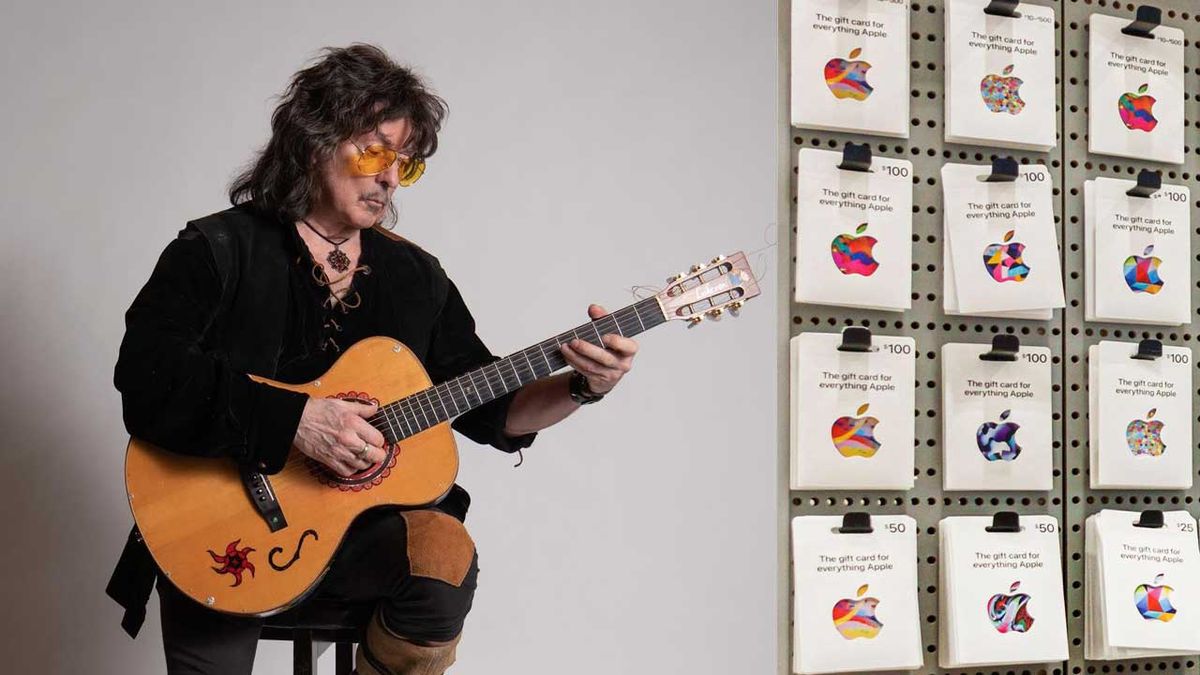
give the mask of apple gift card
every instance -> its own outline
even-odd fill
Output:
[[[1161,356],[1155,356],[1135,343],[1102,341],[1088,349],[1090,413],[1090,484],[1092,488],[1186,489],[1192,487],[1192,383],[1191,350],[1187,347],[1161,346]]]
[[[1089,152],[1177,164],[1183,164],[1185,151],[1184,30],[1161,25],[1154,28],[1150,38],[1124,34],[1121,29],[1130,24],[1131,19],[1092,13],[1089,25]]]
[[[943,486],[945,490],[1051,490],[1053,478],[1053,459],[1051,354],[1049,348],[1023,345],[1016,352],[1008,353],[984,344],[946,343],[942,348]]]
[[[805,148],[798,152],[798,177],[795,298],[796,302],[901,311],[911,308],[912,210],[912,191],[911,164],[908,160],[874,157],[869,172],[838,169],[843,155],[838,152]]]
[[[1148,324],[1181,325],[1190,323],[1192,313],[1190,192],[1186,186],[1165,184],[1149,196],[1132,196],[1127,193],[1137,185],[1135,181],[1107,178],[1097,178],[1084,184],[1085,206],[1084,231],[1086,283],[1085,316],[1088,321],[1113,321]]]
[[[865,351],[852,351],[843,345],[843,335],[828,333],[803,333],[791,339],[791,488],[801,489],[907,490],[914,483],[914,417],[915,343],[910,337],[874,336]]]
[[[796,0],[792,3],[791,62],[791,119],[794,126],[907,138],[909,127],[909,10],[907,4],[896,0]]]
[[[1050,318],[1048,312],[1065,304],[1057,237],[1054,221],[1050,172],[1040,165],[1020,166],[1016,180],[993,182],[984,180],[993,172],[990,166],[948,163],[942,167],[944,198],[944,246],[947,252],[944,268],[943,310],[948,314],[966,314],[1012,318]]]
[[[1105,660],[1193,654],[1200,652],[1200,551],[1197,545],[1197,521],[1186,511],[1140,513],[1105,509],[1087,518],[1085,530],[1085,658]]]
[[[984,12],[990,0],[947,0],[945,19],[945,55],[947,67],[945,106],[945,138],[947,142],[967,143],[1048,151],[1056,145],[1055,21],[1053,8],[1025,3],[1015,18]]]
[[[947,668],[1064,661],[1068,656],[1062,565],[1057,519],[1048,515],[1029,515],[1013,520],[983,516],[948,517],[939,522],[939,666]]]
[[[794,585],[794,672],[802,674],[912,670],[923,666],[917,593],[917,552],[915,519],[904,515],[874,515],[862,531],[845,526],[846,520],[838,516],[802,516],[792,519],[792,537]]]

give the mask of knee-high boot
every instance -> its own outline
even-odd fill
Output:
[[[381,614],[377,610],[367,627],[365,639],[359,646],[356,659],[356,672],[360,675],[441,675],[455,662],[457,644],[461,635],[448,642],[428,644],[419,644],[392,633],[383,622]]]

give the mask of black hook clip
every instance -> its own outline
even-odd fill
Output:
[[[1138,343],[1137,352],[1129,357],[1136,360],[1155,360],[1161,357],[1163,353],[1163,346],[1160,340],[1153,339],[1144,339]]]
[[[861,144],[856,144],[848,141],[843,148],[843,153],[842,162],[838,165],[838,169],[852,171],[867,172],[871,172],[872,156],[870,145],[865,143]]]
[[[1000,511],[993,515],[992,524],[984,529],[988,532],[995,532],[1016,533],[1021,531],[1019,516],[1016,512],[1008,511]]]
[[[1147,198],[1151,196],[1161,188],[1162,184],[1161,173],[1147,169],[1141,169],[1137,178],[1137,185],[1127,191],[1127,195],[1133,197]]]
[[[1007,17],[1012,18],[1020,18],[1021,14],[1016,10],[1019,4],[1019,0],[991,0],[987,7],[985,7],[984,12],[990,15]]]
[[[867,352],[872,351],[872,333],[867,327],[849,326],[842,331],[842,342],[837,348],[838,351],[849,352]]]
[[[1164,513],[1160,510],[1146,510],[1141,513],[1138,521],[1134,523],[1134,527],[1155,528],[1160,528],[1164,527]]]
[[[866,512],[849,512],[844,514],[841,527],[836,528],[838,532],[843,534],[870,533],[874,532],[871,522],[870,514]]]
[[[1124,34],[1142,38],[1154,38],[1152,31],[1160,25],[1162,21],[1162,12],[1160,8],[1149,5],[1139,5],[1136,11],[1136,19],[1120,31]]]
[[[980,179],[985,182],[1013,182],[1017,180],[1019,176],[1019,166],[1016,160],[1011,157],[998,157],[992,160],[991,173],[987,176]]]
[[[1016,335],[1002,334],[998,334],[993,337],[991,350],[979,356],[979,360],[1010,362],[1017,360],[1017,354],[1020,348],[1020,343],[1019,339]]]

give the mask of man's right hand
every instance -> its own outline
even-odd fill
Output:
[[[330,398],[310,398],[304,408],[293,443],[299,451],[326,466],[341,476],[349,476],[382,461],[385,456],[383,435],[366,420],[378,412],[378,406]],[[365,444],[370,447],[366,453],[361,452]]]

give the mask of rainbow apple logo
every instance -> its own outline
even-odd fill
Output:
[[[1012,411],[1006,410],[1001,413],[999,422],[986,422],[979,427],[976,433],[977,445],[984,458],[988,461],[1012,461],[1018,457],[1022,449],[1016,442],[1015,435],[1020,427],[1018,423],[1006,421]]]
[[[992,113],[1002,113],[1006,112],[1012,115],[1017,115],[1024,109],[1025,103],[1020,97],[1019,89],[1023,82],[1019,77],[1011,76],[1014,66],[1010,65],[1003,69],[1002,75],[990,74],[983,78],[980,85],[980,94],[985,105]]]
[[[841,234],[835,237],[831,243],[831,252],[834,263],[840,272],[845,275],[856,274],[864,276],[870,276],[879,268],[879,263],[873,256],[873,247],[877,244],[877,239],[869,235],[862,234],[868,229],[868,223],[863,223],[855,230],[855,235]]]
[[[1023,633],[1029,631],[1034,622],[1034,618],[1028,614],[1028,604],[1031,598],[1028,594],[1018,592],[1020,581],[1015,581],[1010,587],[1008,594],[997,594],[991,597],[987,604],[988,616],[996,630],[1000,633]]]
[[[1165,423],[1153,419],[1156,413],[1156,409],[1150,409],[1147,414],[1145,420],[1136,419],[1127,424],[1126,438],[1129,449],[1134,456],[1159,456],[1163,454],[1166,447],[1160,436]]]
[[[1163,574],[1158,574],[1152,584],[1141,584],[1135,588],[1135,605],[1144,619],[1168,622],[1175,618],[1177,610],[1171,605],[1169,596],[1173,592],[1174,588],[1162,584]]]
[[[867,593],[869,586],[864,584],[858,588],[855,599],[842,599],[837,601],[832,609],[832,618],[834,626],[844,639],[851,640],[860,638],[873,639],[878,635],[883,625],[875,615],[876,609],[880,601],[873,597],[862,597]]]
[[[831,438],[836,449],[843,457],[852,457],[856,456],[869,458],[875,454],[881,445],[874,436],[875,427],[880,421],[872,416],[863,416],[869,408],[869,404],[864,403],[857,410],[856,417],[842,416],[835,420],[831,428]]]
[[[1022,255],[1025,248],[1024,244],[1011,241],[1016,230],[1010,230],[1004,235],[1002,243],[995,243],[987,246],[983,254],[983,261],[988,274],[997,282],[1005,282],[1010,281],[1023,282],[1030,272],[1030,268],[1023,262]]]
[[[867,72],[872,66],[867,61],[855,60],[862,53],[862,48],[854,48],[849,54],[849,60],[842,58],[833,58],[824,65],[824,75],[827,86],[836,98],[841,99],[865,100],[871,95],[873,88],[866,80]]]
[[[1118,99],[1118,111],[1122,121],[1128,129],[1150,132],[1156,127],[1158,120],[1153,116],[1152,108],[1156,101],[1154,97],[1146,94],[1148,83],[1141,85],[1136,92],[1126,92]]]
[[[1124,262],[1123,268],[1124,278],[1129,288],[1136,293],[1142,293],[1157,294],[1162,288],[1164,284],[1159,275],[1159,267],[1163,261],[1159,258],[1151,255],[1155,246],[1149,245],[1144,250],[1141,256],[1131,255]]]

